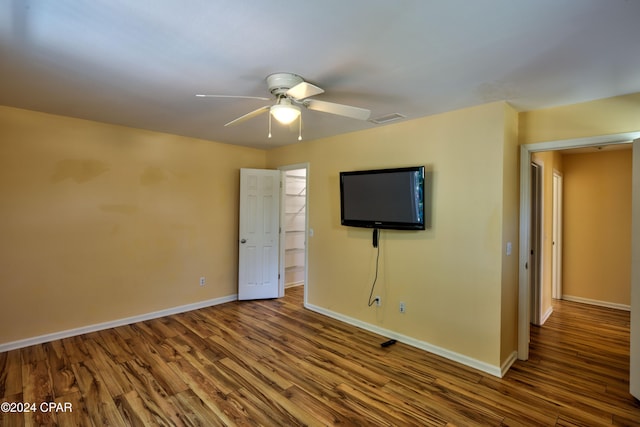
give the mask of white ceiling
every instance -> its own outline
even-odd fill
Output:
[[[640,1],[634,0],[223,0],[1,0],[0,5],[0,104],[235,144],[264,148],[297,142],[297,125],[290,129],[274,123],[272,140],[267,138],[267,114],[228,128],[224,124],[267,103],[259,100],[195,98],[196,93],[269,96],[264,78],[272,72],[293,72],[327,91],[315,98],[371,109],[373,118],[396,112],[410,119],[504,99],[521,111],[579,102],[640,91]],[[303,113],[303,139],[308,140],[379,126],[374,124],[305,109]]]

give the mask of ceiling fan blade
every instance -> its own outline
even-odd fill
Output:
[[[201,94],[197,94],[194,96],[198,97],[207,98],[230,98],[251,99],[263,100],[267,101],[271,99],[270,98],[251,96],[247,96],[225,95],[221,95]]]
[[[360,120],[366,120],[370,117],[371,111],[367,109],[351,106],[316,100],[311,99],[304,102],[304,105],[309,109],[342,116]]]
[[[224,127],[237,124],[257,116],[265,112],[269,111],[269,110],[271,106],[268,105],[252,111],[225,124]]]
[[[319,94],[324,93],[324,90],[312,84],[303,81],[289,89],[285,94],[296,100],[302,100]]]

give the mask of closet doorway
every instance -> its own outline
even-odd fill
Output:
[[[284,290],[296,286],[306,286],[307,274],[307,253],[306,249],[307,229],[307,198],[308,168],[304,165],[294,165],[280,168],[283,174],[282,231],[282,255],[283,263],[281,273],[284,278]]]

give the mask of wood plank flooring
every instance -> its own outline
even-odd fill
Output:
[[[165,425],[172,426],[294,426],[298,425],[455,426],[567,426],[640,425],[640,403],[628,394],[629,356],[629,313],[567,302],[556,303],[553,314],[543,328],[532,328],[530,361],[516,363],[502,380],[400,343],[384,349],[379,345],[385,338],[302,309],[302,287],[288,289],[285,299],[248,302],[236,302],[47,343],[0,354],[0,402],[55,402],[72,406],[73,411],[0,413],[0,425],[139,426]]]

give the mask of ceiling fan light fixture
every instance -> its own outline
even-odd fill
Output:
[[[283,100],[278,104],[274,105],[270,107],[270,114],[279,122],[283,124],[289,124],[296,120],[301,114],[300,107],[291,104],[290,100]]]

